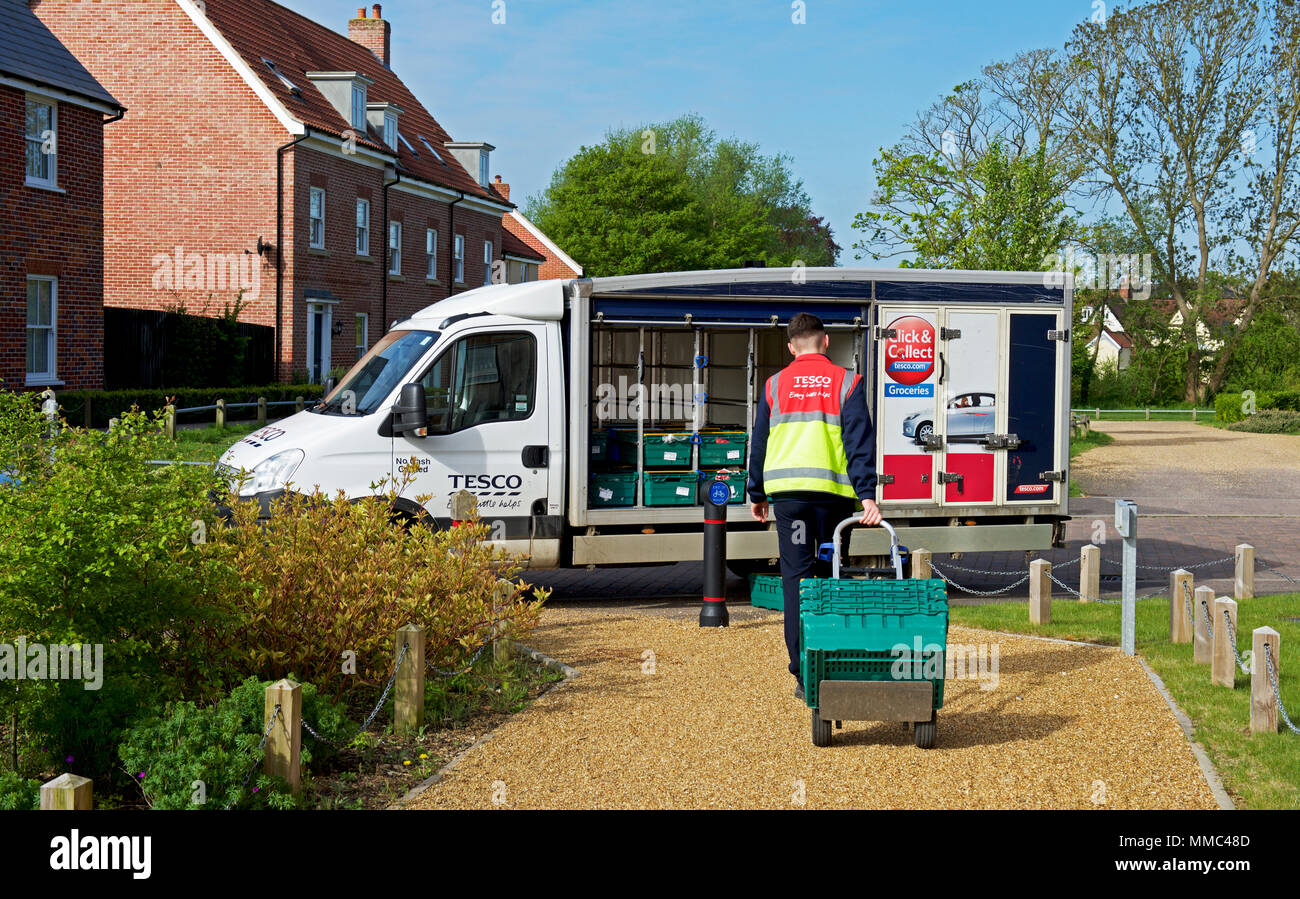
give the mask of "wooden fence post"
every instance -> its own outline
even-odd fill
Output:
[[[305,407],[305,399],[302,395],[296,396],[295,405],[295,411],[300,412],[304,411]]]
[[[164,428],[166,436],[169,440],[175,440],[176,413],[174,404],[168,404],[164,409]]]
[[[1030,563],[1030,571],[1029,584],[1030,588],[1029,615],[1031,624],[1045,624],[1050,622],[1051,592],[1051,582],[1049,578],[1051,568],[1050,561],[1043,559],[1036,559]]]
[[[84,412],[84,427],[88,429],[92,427],[93,421],[93,399],[91,395],[87,394],[85,399]]]
[[[1226,610],[1231,621],[1231,632],[1235,633],[1237,620],[1238,604],[1230,598],[1222,597],[1215,600],[1213,618],[1215,625],[1213,640],[1213,656],[1211,668],[1211,683],[1231,688],[1235,686],[1236,661],[1235,648],[1230,635],[1230,630],[1223,614]]]
[[[1087,603],[1100,599],[1100,570],[1101,554],[1100,547],[1093,544],[1087,544],[1082,547],[1080,561],[1080,602]]]
[[[216,429],[223,429],[226,427],[227,415],[226,404],[224,399],[216,399],[215,422]]]
[[[267,399],[264,397],[259,397],[257,403],[257,422],[259,427],[264,427],[267,423]]]
[[[911,574],[913,579],[929,579],[933,577],[932,560],[932,553],[927,549],[919,549],[912,552],[912,560],[911,564],[912,568]]]
[[[68,773],[64,773],[40,786],[40,810],[92,810],[92,781],[84,777]]]
[[[1193,642],[1194,617],[1189,617],[1188,611],[1192,604],[1193,576],[1190,571],[1180,568],[1170,573],[1170,642],[1179,644]]]
[[[1249,544],[1243,543],[1237,545],[1235,549],[1235,598],[1239,600],[1254,598],[1254,584],[1255,548]]]
[[[396,630],[394,659],[401,657],[403,646],[407,646],[406,654],[398,668],[394,688],[394,732],[398,734],[416,733],[424,723],[425,683],[426,666],[425,659],[426,636],[424,627],[417,625],[406,625]]]
[[[1194,662],[1198,664],[1211,664],[1213,649],[1207,622],[1207,615],[1212,617],[1215,598],[1213,589],[1206,585],[1195,589],[1193,606],[1194,626],[1193,653]]]
[[[1264,647],[1270,648],[1276,675],[1280,678],[1280,638],[1278,632],[1270,627],[1259,627],[1252,632],[1252,646],[1253,654],[1251,680],[1251,698],[1250,729],[1251,733],[1277,733],[1279,720],[1277,702],[1268,674]]]
[[[297,795],[301,789],[301,748],[302,692],[299,684],[286,678],[266,686],[263,727],[270,723],[276,707],[280,705],[280,712],[269,733],[265,747],[264,772],[284,778],[288,783],[292,792]]]
[[[1145,420],[1150,421],[1150,409],[1149,407],[1145,409]]]

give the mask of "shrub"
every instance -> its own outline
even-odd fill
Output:
[[[1217,420],[1225,422],[1236,422],[1241,420],[1245,414],[1243,410],[1244,397],[1242,393],[1220,393],[1215,399],[1214,404]]]
[[[497,592],[498,579],[514,577],[519,566],[485,541],[487,526],[478,521],[442,531],[421,525],[406,527],[395,510],[396,491],[357,502],[316,493],[277,500],[270,521],[259,525],[257,504],[237,503],[230,523],[212,541],[233,574],[221,582],[226,592],[218,603],[242,624],[228,647],[240,670],[274,680],[293,670],[337,698],[363,686],[369,691],[387,681],[394,664],[394,630],[409,623],[426,627],[427,659],[438,666],[452,668],[489,639],[498,624],[520,635],[535,625],[542,601],[528,599],[524,585],[517,585],[504,597]],[[342,670],[348,653],[355,653],[355,676]]]
[[[13,772],[0,772],[0,810],[39,810],[40,802],[39,791],[41,782],[37,780],[24,778]]]
[[[1287,410],[1263,410],[1234,423],[1227,425],[1229,430],[1269,434],[1300,434],[1300,412]]]
[[[167,703],[159,714],[128,730],[118,752],[127,772],[136,781],[150,806],[156,809],[221,809],[226,807],[289,808],[297,804],[282,779],[270,777],[259,771],[263,754],[257,750],[265,733],[264,696],[268,683],[249,678],[214,706],[206,707],[183,701]],[[302,684],[303,716],[323,736],[331,740],[344,740],[355,731],[339,708],[318,694],[313,684]],[[336,750],[304,733],[301,761],[305,773]]]
[[[92,414],[91,424],[95,427],[106,427],[111,418],[120,418],[133,407],[148,410],[161,410],[171,401],[178,409],[213,405],[217,399],[224,399],[228,404],[256,402],[262,396],[270,402],[291,401],[302,395],[308,402],[321,398],[324,392],[323,385],[297,383],[239,387],[63,391],[56,394],[63,416],[71,423],[84,426],[86,402],[90,402]],[[214,421],[214,412],[182,414],[177,420],[192,422]],[[230,419],[255,417],[255,408],[229,410]],[[293,407],[273,407],[270,411],[283,413]]]

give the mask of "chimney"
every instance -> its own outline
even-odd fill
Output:
[[[492,185],[496,192],[500,195],[508,202],[510,198],[510,185],[507,183],[503,183],[501,175],[495,175],[495,181]]]
[[[382,8],[380,4],[374,4],[371,17],[368,17],[364,8],[358,8],[356,18],[349,21],[348,36],[354,42],[371,50],[386,68],[390,68],[391,36],[390,24],[382,18]]]

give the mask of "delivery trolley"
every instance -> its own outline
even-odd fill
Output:
[[[942,708],[948,622],[947,587],[941,579],[904,579],[898,534],[886,521],[880,523],[891,535],[891,560],[896,579],[840,577],[855,571],[842,568],[840,560],[841,532],[859,520],[853,516],[837,524],[830,546],[833,578],[803,578],[800,587],[801,669],[806,701],[811,711],[813,745],[830,746],[833,722],[838,729],[844,720],[895,721],[914,724],[914,744],[921,749],[934,747],[937,709]]]

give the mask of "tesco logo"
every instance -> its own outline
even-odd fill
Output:
[[[917,316],[910,315],[898,318],[886,326],[887,330],[894,331],[896,336],[888,338],[885,343],[885,370],[888,377],[895,382],[906,385],[918,384],[928,379],[934,371],[935,353],[935,328],[929,321]]]
[[[806,388],[831,387],[831,376],[821,376],[801,375],[794,378],[794,387],[799,388]]]

